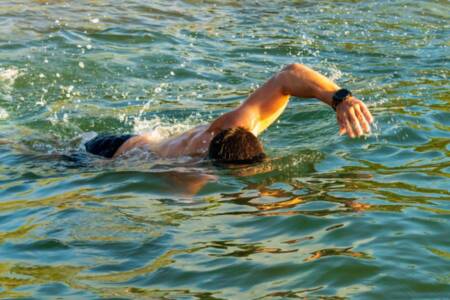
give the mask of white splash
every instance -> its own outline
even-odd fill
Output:
[[[5,109],[1,108],[0,109],[0,120],[3,120],[8,118],[9,116],[8,112]]]
[[[193,115],[182,121],[178,120],[172,120],[162,119],[159,117],[155,117],[151,119],[147,120],[140,118],[134,119],[133,130],[136,134],[144,134],[150,138],[155,141],[160,141],[169,137],[177,135],[187,131],[192,128],[201,124],[209,122],[208,120],[203,120],[197,115]]]
[[[150,138],[155,141],[160,141],[164,139],[174,135],[179,134],[193,127],[186,124],[175,124],[171,122],[166,121],[162,121],[160,117],[156,117],[150,120],[134,119],[134,132],[138,134],[144,134]]]
[[[329,76],[330,80],[335,81],[336,81],[341,78],[343,74],[341,70],[340,70],[335,66],[331,66],[330,68],[330,72],[331,72]]]
[[[4,100],[11,101],[13,100],[11,94],[12,89],[16,79],[21,75],[20,70],[15,67],[5,68],[1,68],[0,66],[0,95]]]
[[[20,76],[20,73],[18,69],[14,67],[10,67],[12,68],[0,68],[0,81],[5,83],[6,84],[10,85],[14,84],[15,80]]]

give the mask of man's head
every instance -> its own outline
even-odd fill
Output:
[[[210,158],[220,163],[241,164],[250,164],[263,161],[265,157],[262,144],[257,138],[257,137],[247,130],[241,127],[231,128],[220,131],[212,140],[209,146],[209,158]]]

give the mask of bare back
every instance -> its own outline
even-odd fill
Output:
[[[214,133],[209,131],[210,125],[200,125],[186,132],[174,137],[166,139],[159,143],[155,145],[154,149],[160,156],[165,157],[194,156],[203,156],[207,153],[210,142],[214,136]]]
[[[207,153],[209,144],[213,136],[208,130],[211,125],[200,125],[192,129],[177,136],[168,138],[162,141],[155,141],[150,135],[144,134],[133,137],[126,141],[117,151],[114,156],[115,157],[119,156],[132,149],[137,148],[142,148],[147,149],[162,157],[196,156],[203,156]]]

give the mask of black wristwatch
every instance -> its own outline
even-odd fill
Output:
[[[335,92],[332,98],[332,105],[331,105],[334,110],[335,112],[337,107],[337,106],[347,98],[352,96],[352,94],[349,90],[345,89],[339,89],[339,90]]]

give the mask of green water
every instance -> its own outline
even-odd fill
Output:
[[[450,183],[449,8],[449,1],[194,1],[117,1],[9,0],[0,2],[0,298],[136,299],[446,299],[450,294]],[[234,170],[218,169],[206,162],[148,160],[142,155],[110,162],[90,158],[81,165],[66,160],[62,155],[80,152],[82,142],[97,133],[151,132],[162,138],[208,121],[235,106],[285,64],[294,62],[307,64],[349,88],[367,103],[376,120],[372,136],[355,140],[339,136],[333,111],[317,101],[293,99],[279,121],[261,136],[271,160],[259,166]],[[218,177],[192,196],[187,189],[206,174]]]

